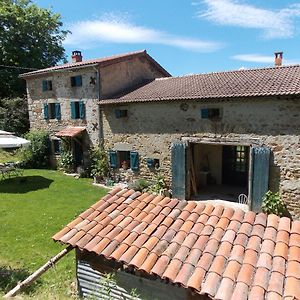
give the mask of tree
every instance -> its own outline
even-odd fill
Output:
[[[6,98],[0,99],[0,129],[2,129],[20,134],[27,132],[29,127],[29,123],[27,107],[27,103],[26,99],[19,97],[14,98]]]
[[[38,7],[29,0],[0,0],[0,109],[7,109],[7,102],[1,99],[6,98],[23,97],[25,93],[25,81],[18,78],[19,74],[33,70],[49,67],[66,60],[65,53],[62,43],[68,33],[68,31],[62,29],[62,24],[60,15],[52,12],[51,10]],[[13,128],[2,128],[9,130],[18,132]]]

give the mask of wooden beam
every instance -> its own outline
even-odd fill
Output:
[[[69,246],[63,250],[53,257],[36,271],[19,284],[14,288],[4,295],[4,298],[8,298],[13,297],[23,290],[23,289],[31,284],[44,273],[63,257],[73,249],[73,246]]]

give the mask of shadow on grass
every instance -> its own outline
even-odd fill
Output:
[[[22,177],[16,177],[5,179],[0,181],[0,192],[3,193],[26,193],[31,191],[35,191],[41,189],[49,188],[49,187],[53,181],[53,180],[40,176],[24,176]]]
[[[6,293],[16,286],[17,284],[27,278],[31,273],[24,269],[13,269],[9,267],[0,265],[0,292]],[[21,291],[27,294],[33,293],[37,286],[41,284],[41,280],[36,280],[33,284],[27,287],[23,290]]]

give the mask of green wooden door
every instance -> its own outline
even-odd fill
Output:
[[[172,197],[180,199],[185,199],[186,197],[186,192],[187,170],[187,144],[184,142],[174,142],[173,144],[172,142],[171,152],[172,174]]]

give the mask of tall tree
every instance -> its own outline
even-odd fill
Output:
[[[41,8],[34,4],[29,0],[0,0],[0,108],[4,109],[3,98],[23,97],[25,93],[25,81],[18,78],[19,74],[35,69],[43,68],[55,65],[60,61],[65,61],[65,52],[62,43],[66,36],[68,31],[62,29],[62,24],[60,15],[55,13],[48,9]],[[13,128],[11,130],[19,131]],[[7,99],[6,102],[5,100],[7,110]]]

